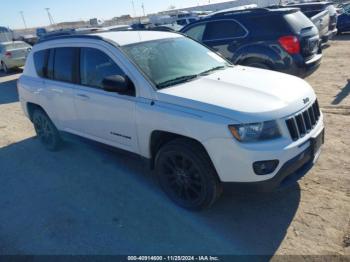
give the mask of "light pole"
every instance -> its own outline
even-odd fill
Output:
[[[20,11],[20,14],[22,18],[25,28],[26,29],[27,29],[27,25],[25,20],[23,11]]]
[[[146,16],[144,4],[143,2],[141,6],[143,11],[143,16],[145,17]]]
[[[54,25],[54,21],[52,16],[50,12],[50,8],[45,8],[45,9],[47,12],[50,23],[50,25]]]
[[[131,3],[132,3],[133,13],[134,17],[136,17],[136,13],[134,1],[132,0]]]

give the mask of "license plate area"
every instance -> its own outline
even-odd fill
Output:
[[[314,160],[314,161],[317,160],[318,157],[320,153],[321,147],[324,143],[325,139],[325,130],[323,129],[317,137],[313,138],[310,139],[311,147],[311,153]]]

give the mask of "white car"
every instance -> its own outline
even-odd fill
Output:
[[[0,69],[2,69],[7,74],[10,69],[21,67],[25,65],[26,58],[29,53],[30,52],[32,47],[28,44],[22,41],[12,41],[10,42],[4,42],[0,43]]]
[[[70,133],[135,153],[148,160],[155,170],[161,185],[170,198],[183,207],[191,209],[201,209],[211,206],[219,196],[225,183],[256,187],[260,190],[269,191],[297,179],[302,171],[313,164],[319,156],[324,139],[323,117],[313,90],[304,80],[290,75],[259,69],[232,65],[221,57],[200,44],[180,34],[166,32],[144,31],[127,31],[102,33],[80,36],[63,36],[42,41],[35,45],[27,60],[24,72],[18,82],[19,97],[25,113],[33,123],[38,136],[48,150],[57,150],[63,133]]]

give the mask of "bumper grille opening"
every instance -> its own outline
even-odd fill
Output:
[[[321,115],[318,102],[317,99],[311,106],[302,112],[286,120],[286,124],[287,126],[292,139],[295,141],[299,139],[305,135],[306,133],[310,132],[317,123]]]

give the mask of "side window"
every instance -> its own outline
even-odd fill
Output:
[[[54,61],[55,49],[50,49],[48,54],[47,69],[46,76],[47,78],[52,79],[54,78]]]
[[[246,31],[237,22],[230,20],[225,20],[221,21],[209,22],[207,25],[204,37],[204,40],[210,41],[211,40],[229,39],[232,38],[244,37],[246,33]]]
[[[197,40],[198,41],[202,41],[203,39],[204,32],[205,28],[205,24],[200,24],[200,25],[192,27],[187,31],[184,33],[193,39]]]
[[[37,74],[41,77],[45,77],[46,76],[46,72],[47,58],[48,50],[42,50],[34,53],[34,63]]]
[[[81,48],[80,61],[80,70],[81,84],[84,85],[98,88],[102,88],[102,82],[105,77],[115,75],[120,75],[125,76],[124,72],[120,69],[110,57],[101,51],[96,49],[90,48]]]
[[[66,47],[64,48],[55,48],[54,63],[54,80],[65,82],[75,82],[76,78],[76,68],[77,54],[79,49],[77,48]]]

